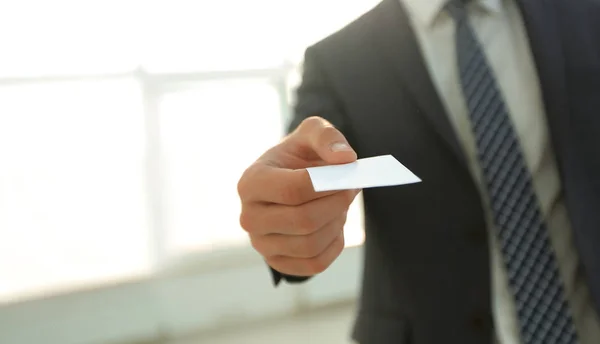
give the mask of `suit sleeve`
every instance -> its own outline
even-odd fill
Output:
[[[301,84],[296,91],[296,98],[293,108],[293,115],[287,129],[288,134],[294,131],[299,124],[305,119],[312,116],[319,116],[326,119],[336,127],[340,131],[345,134],[344,120],[344,116],[342,108],[333,88],[328,81],[316,54],[313,48],[308,48],[305,52]],[[283,280],[289,283],[300,283],[306,281],[312,277],[295,276],[283,274],[271,268],[271,273],[275,287]]]
[[[326,119],[344,134],[347,134],[345,128],[344,112],[333,87],[327,78],[326,74],[323,70],[314,48],[308,48],[305,53],[303,66],[302,81],[296,92],[296,97],[293,108],[293,115],[288,127],[288,133],[290,133],[305,119],[312,116],[319,116]]]

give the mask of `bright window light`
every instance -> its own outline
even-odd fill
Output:
[[[143,274],[149,269],[149,249],[144,184],[144,148],[142,104],[138,84],[132,80],[50,83],[0,87],[0,200],[0,302],[42,292],[58,291],[64,288]]]
[[[4,2],[0,7],[0,227],[0,303],[150,274],[162,261],[184,254],[200,254],[216,250],[225,251],[249,245],[246,234],[238,224],[240,206],[236,190],[237,181],[244,169],[283,135],[289,109],[286,98],[294,81],[239,77],[246,70],[285,73],[283,66],[298,66],[306,47],[338,29],[376,4],[379,0],[344,1],[340,0],[201,0],[96,0],[24,0]],[[363,241],[361,199],[352,204],[346,228],[346,246],[360,245]],[[159,157],[160,173],[150,170],[155,157]],[[229,72],[229,78],[213,78],[216,71]],[[194,79],[184,86],[181,77]],[[209,81],[205,73],[214,73]]]

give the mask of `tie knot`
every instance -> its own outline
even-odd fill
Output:
[[[466,18],[467,14],[466,7],[466,5],[468,1],[464,0],[450,0],[446,3],[445,7],[450,16],[452,16],[454,20],[458,22]]]

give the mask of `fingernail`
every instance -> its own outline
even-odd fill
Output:
[[[347,151],[351,150],[350,146],[347,144],[343,142],[337,142],[332,144],[331,143],[330,149],[334,152]]]

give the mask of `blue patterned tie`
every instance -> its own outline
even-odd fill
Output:
[[[478,157],[489,196],[496,230],[508,275],[510,287],[515,298],[522,340],[524,344],[564,344],[579,343],[560,277],[556,259],[532,183],[532,177],[526,165],[517,136],[497,84],[480,45],[469,23],[464,1],[455,0],[448,3],[446,9],[456,22],[456,47],[461,85],[470,115],[472,129],[476,140]]]

